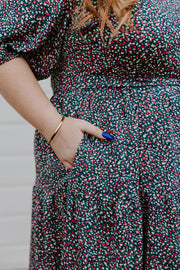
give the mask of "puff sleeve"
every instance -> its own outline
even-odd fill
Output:
[[[50,76],[58,61],[61,56],[61,51],[63,44],[63,38],[71,18],[72,1],[66,0],[12,0],[2,0],[0,4],[0,64],[20,56],[25,58],[34,74],[38,80],[44,79]]]

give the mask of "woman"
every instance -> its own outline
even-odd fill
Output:
[[[35,0],[5,1],[1,4],[0,23],[1,27],[0,40],[1,49],[0,86],[2,96],[30,123],[36,128],[34,140],[34,149],[36,165],[36,178],[33,188],[32,217],[32,230],[29,269],[169,269],[179,269],[180,263],[179,250],[179,185],[180,101],[180,37],[179,2],[174,0],[114,0],[110,1],[94,0],[73,1],[69,0],[49,1]],[[51,76],[53,94],[49,102],[37,81]]]

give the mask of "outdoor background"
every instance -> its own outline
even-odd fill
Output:
[[[35,179],[35,169],[33,153],[33,140],[35,128],[21,117],[4,99],[0,94],[0,270],[26,270],[28,268],[30,237],[31,221],[31,211],[32,189]],[[39,81],[39,83],[49,98],[52,96],[52,92],[50,84],[50,79]]]

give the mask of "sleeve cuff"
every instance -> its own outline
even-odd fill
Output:
[[[2,65],[2,64],[11,60],[17,57],[20,57],[20,54],[16,52],[11,52],[7,51],[3,45],[0,45],[0,65]]]

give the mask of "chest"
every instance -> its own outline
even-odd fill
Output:
[[[124,25],[119,29],[119,34],[110,42],[110,37],[111,31],[108,26],[105,25],[104,32],[104,42],[100,35],[100,30],[98,18],[94,18],[89,22],[88,22],[82,27],[80,32],[73,29],[72,25],[70,25],[65,38],[65,45],[64,54],[68,57],[72,56],[73,58],[77,58],[82,64],[90,64],[92,70],[103,65],[107,67],[118,65],[126,65],[130,63],[137,66],[138,62],[149,62],[158,64],[157,61],[160,61],[164,63],[168,61],[168,58],[173,56],[178,60],[180,56],[179,52],[180,44],[180,32],[178,4],[176,1],[164,0],[138,0],[132,12],[132,18],[134,22],[134,30]],[[117,21],[114,15],[111,13],[110,18],[114,26],[117,26]]]

